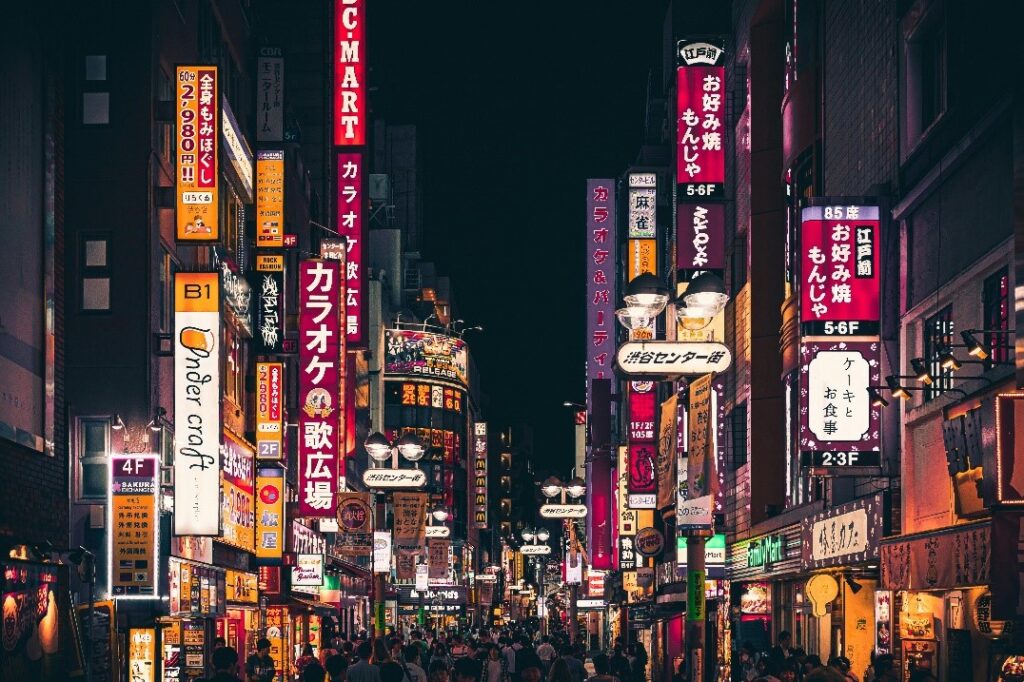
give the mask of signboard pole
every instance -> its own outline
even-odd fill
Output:
[[[704,588],[705,576],[705,537],[687,537],[687,630],[685,638],[690,665],[691,679],[704,680],[703,659],[704,640],[706,625],[705,592]]]

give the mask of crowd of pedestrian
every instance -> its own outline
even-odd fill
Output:
[[[738,661],[734,661],[735,679],[745,682],[897,682],[901,680],[900,671],[894,657],[888,654],[878,655],[872,654],[870,664],[859,676],[852,668],[851,661],[844,656],[832,656],[824,663],[819,655],[792,646],[792,634],[783,630],[779,635],[777,644],[768,651],[759,652],[749,643],[744,643],[739,652]],[[936,677],[927,669],[910,670],[909,682],[937,682]]]

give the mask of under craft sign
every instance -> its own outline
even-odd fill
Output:
[[[617,356],[617,365],[622,372],[631,375],[699,375],[725,371],[731,364],[732,357],[729,349],[724,344],[709,342],[646,341],[648,342],[627,342],[620,347]]]

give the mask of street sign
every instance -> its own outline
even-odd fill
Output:
[[[547,545],[523,545],[519,550],[520,553],[525,556],[538,555],[546,555],[551,553],[551,548]]]
[[[364,484],[369,488],[386,489],[397,489],[420,488],[426,484],[428,478],[423,470],[415,469],[370,468],[364,471],[362,478]]]
[[[584,518],[587,514],[587,506],[580,504],[545,504],[540,507],[540,514],[542,518]]]
[[[450,536],[450,529],[446,526],[426,526],[426,538],[445,538]]]
[[[732,356],[730,350],[724,344],[712,342],[644,341],[635,341],[623,344],[617,352],[616,363],[621,372],[630,375],[670,376],[687,375],[701,375],[723,371],[731,365]]]
[[[627,507],[632,510],[649,509],[657,509],[657,494],[629,494],[627,500]]]

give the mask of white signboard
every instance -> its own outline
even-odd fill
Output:
[[[416,567],[415,582],[415,590],[419,592],[427,591],[429,586],[429,580],[428,575],[429,569],[427,564],[423,563],[419,563]]]
[[[606,607],[606,603],[604,599],[577,599],[577,609],[602,609]]]
[[[374,573],[389,573],[391,568],[392,546],[391,533],[388,531],[374,531],[373,566]]]
[[[628,508],[637,510],[642,509],[653,509],[657,508],[657,494],[629,494],[627,501]]]
[[[174,385],[174,475],[174,535],[203,536],[220,536],[221,511],[220,410],[220,350],[219,275],[215,273],[179,273],[175,276]]]
[[[628,220],[628,235],[630,239],[652,239],[656,237],[656,188],[630,188],[628,194],[629,205]]]
[[[582,557],[578,554],[569,557],[566,561],[566,578],[565,582],[568,584],[582,584],[582,574],[583,564]]]
[[[292,569],[292,586],[322,586],[323,582],[324,568],[324,555],[320,554],[298,554],[296,557],[296,564]]]
[[[629,187],[634,188],[651,188],[656,187],[657,181],[657,175],[654,173],[631,173],[629,176]]]
[[[859,351],[819,351],[807,366],[808,398],[808,429],[822,442],[859,441],[870,428],[871,407],[868,389],[870,382],[870,363]]]
[[[580,504],[545,504],[540,507],[540,515],[544,518],[584,518],[587,514],[587,506]]]
[[[547,545],[523,545],[519,550],[522,555],[546,555],[551,553],[551,548]]]
[[[667,376],[684,375],[701,375],[723,371],[731,365],[732,357],[728,347],[720,343],[708,342],[648,341],[634,341],[623,344],[618,350],[616,359],[619,369],[626,374]]]
[[[420,488],[426,484],[427,478],[424,471],[417,469],[370,468],[364,471],[362,478],[365,485],[371,488],[388,489]]]
[[[677,514],[676,521],[678,529],[704,529],[713,527],[713,518],[714,500],[712,495],[706,495],[690,500],[677,499]]]
[[[445,538],[450,536],[450,529],[446,526],[426,526],[426,538]]]
[[[811,530],[811,560],[820,560],[861,553],[867,551],[869,538],[867,509],[861,508],[840,515],[815,522]]]

